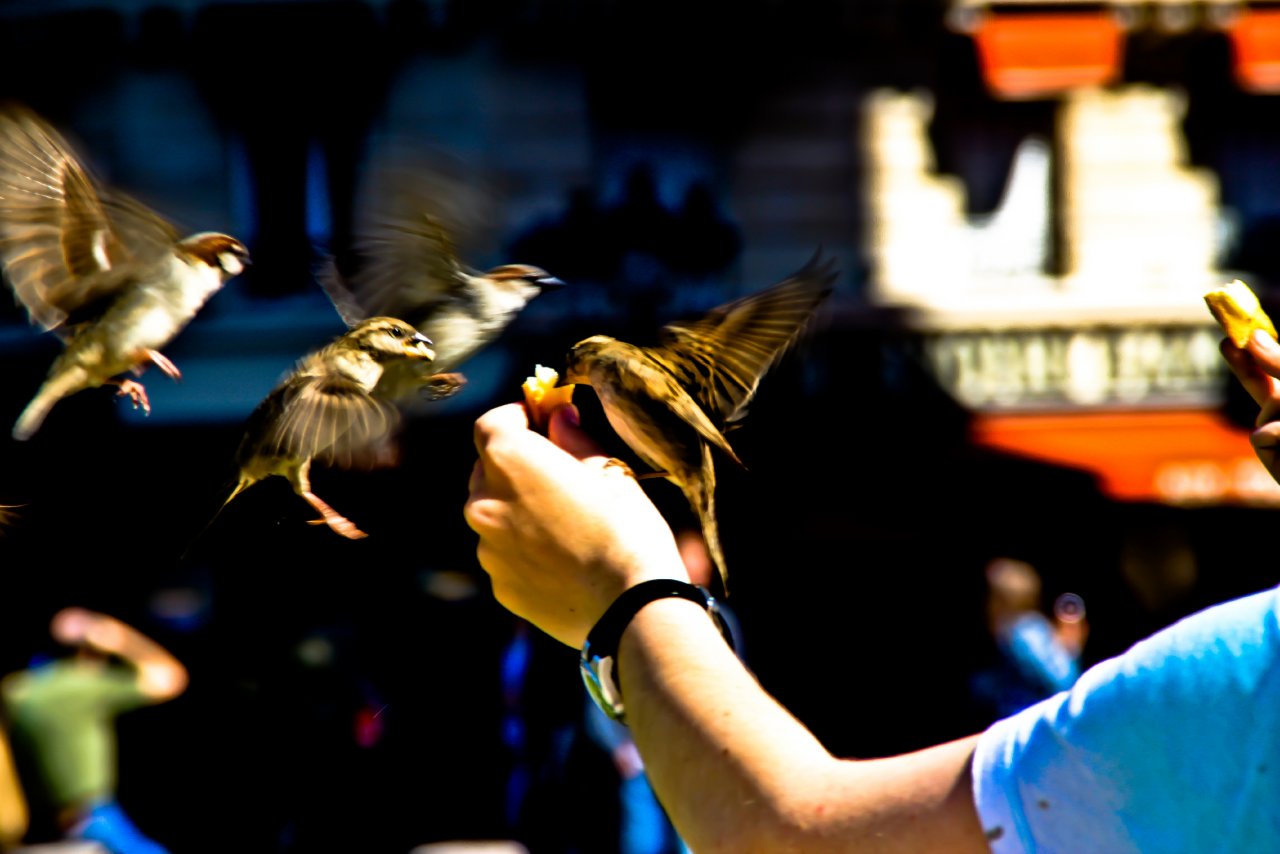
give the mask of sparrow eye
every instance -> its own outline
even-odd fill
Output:
[[[397,327],[391,327],[388,331],[394,338],[401,339],[405,338],[405,334],[404,330]]]

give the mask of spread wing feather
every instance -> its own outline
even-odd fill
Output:
[[[357,219],[355,244],[357,268],[345,277],[337,275],[334,266],[328,280],[340,282],[343,288],[325,287],[345,320],[356,305],[365,317],[382,315],[400,317],[419,326],[438,304],[461,298],[467,269],[460,257],[459,243],[474,241],[483,232],[492,231],[496,219],[495,194],[477,181],[465,181],[459,176],[460,166],[419,157],[379,167],[368,184]]]
[[[298,374],[275,390],[261,406],[256,420],[261,428],[260,453],[295,459],[310,458],[341,468],[373,467],[386,460],[387,444],[399,422],[399,411],[390,403],[373,397],[355,382],[342,378]],[[254,431],[251,423],[247,432],[251,435]]]
[[[10,105],[0,109],[0,262],[18,301],[25,307],[32,322],[46,329],[56,328],[116,291],[127,281],[117,270],[124,262],[146,262],[157,258],[178,239],[174,226],[140,203],[100,186],[81,164],[66,141],[50,125],[25,107]]]
[[[831,292],[836,275],[833,259],[822,259],[820,250],[801,270],[772,287],[718,307],[700,320],[668,324],[663,330],[663,343],[648,352],[665,366],[694,397],[717,425],[729,425],[743,418],[763,376],[797,338],[815,309]]]

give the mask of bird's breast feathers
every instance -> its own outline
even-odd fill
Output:
[[[384,366],[364,351],[353,347],[345,347],[329,353],[328,363],[319,373],[331,376],[340,376],[356,383],[367,392],[372,391],[383,375]]]
[[[174,256],[169,260],[171,288],[166,289],[179,313],[188,318],[194,315],[213,294],[220,290],[225,281],[224,274],[220,269],[196,258]]]
[[[186,263],[175,256],[128,289],[128,295],[117,302],[103,319],[104,325],[113,330],[120,352],[129,353],[141,349],[158,349],[169,343],[187,324],[209,297],[221,287],[222,278],[217,270],[201,262]]]

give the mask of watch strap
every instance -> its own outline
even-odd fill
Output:
[[[580,660],[584,682],[593,700],[611,718],[623,722],[625,709],[622,702],[617,662],[617,654],[623,632],[637,613],[649,603],[666,598],[681,598],[694,602],[707,610],[730,646],[734,645],[731,631],[720,613],[717,602],[705,588],[674,579],[652,579],[638,584],[626,590],[614,601],[589,632]]]

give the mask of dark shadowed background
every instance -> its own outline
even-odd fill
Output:
[[[590,333],[651,342],[660,324],[768,285],[802,266],[819,245],[841,262],[837,292],[806,338],[764,382],[750,418],[732,439],[749,472],[721,470],[719,516],[750,668],[838,755],[879,756],[970,733],[990,721],[966,699],[967,676],[992,653],[982,627],[982,565],[994,554],[1018,554],[1042,570],[1047,599],[1071,589],[1089,602],[1091,663],[1200,605],[1275,582],[1259,546],[1275,511],[1225,506],[1179,507],[1109,500],[1091,474],[983,450],[968,442],[969,413],[933,380],[909,324],[868,301],[857,103],[876,86],[932,89],[938,167],[963,179],[974,215],[997,204],[1018,141],[1053,124],[1046,101],[1001,102],[985,94],[970,41],[943,27],[944,4],[912,0],[791,3],[554,2],[10,2],[0,6],[0,94],[23,101],[63,129],[95,170],[192,230],[226,230],[249,245],[255,265],[222,291],[166,352],[186,375],[178,385],[153,370],[144,377],[156,411],[145,419],[103,388],[65,399],[31,442],[0,441],[0,503],[23,505],[0,539],[0,661],[7,673],[47,646],[47,618],[68,603],[109,611],[162,641],[190,667],[191,687],[181,699],[122,718],[121,799],[138,824],[175,851],[404,851],[439,839],[556,836],[506,816],[503,795],[514,761],[506,728],[519,711],[532,745],[558,737],[582,707],[574,652],[537,636],[522,707],[503,692],[502,662],[518,622],[493,602],[461,512],[472,462],[471,422],[489,407],[518,398],[520,382],[539,363],[561,368],[567,348]],[[325,252],[347,249],[353,202],[366,166],[385,145],[430,145],[501,181],[503,221],[469,261],[538,263],[569,285],[539,298],[499,343],[469,365],[465,392],[407,423],[398,467],[370,472],[314,471],[317,492],[371,535],[354,543],[306,523],[311,513],[279,477],[252,488],[208,525],[236,477],[232,460],[245,416],[296,358],[343,330],[311,274]],[[1185,124],[1193,162],[1214,169],[1241,224],[1232,262],[1264,287],[1280,271],[1277,103],[1233,90],[1221,36],[1198,34],[1131,46],[1125,79],[1181,85],[1190,95]],[[540,850],[608,851],[607,763],[581,750],[538,819],[578,838]],[[1,424],[16,419],[58,350],[8,299],[0,299]],[[1121,567],[1136,548],[1148,563],[1177,548],[1194,554],[1195,581],[1170,599],[1143,599]],[[649,480],[646,487],[678,528],[693,524],[675,487]],[[624,456],[586,389],[577,395],[588,428]],[[1249,408],[1231,394],[1228,414],[1247,421]]]

